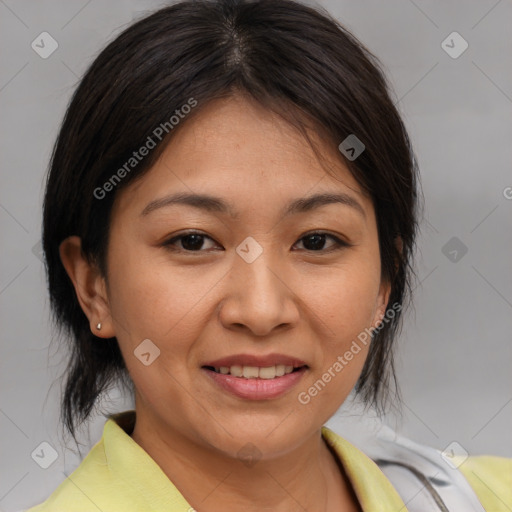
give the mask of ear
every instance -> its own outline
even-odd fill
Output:
[[[391,283],[389,279],[382,279],[377,300],[372,326],[377,327],[384,318],[388,303],[391,291]],[[403,240],[398,234],[395,238],[395,245],[398,252],[401,256],[403,249]],[[397,259],[394,266],[395,268],[395,273],[399,270],[400,261]]]
[[[82,253],[81,246],[81,239],[77,236],[70,236],[61,242],[59,249],[60,257],[64,267],[73,284],[80,306],[89,320],[91,332],[96,336],[104,338],[110,338],[115,336],[112,322],[105,281],[96,265],[89,263]],[[97,323],[101,323],[101,331],[97,327]]]
[[[391,291],[391,283],[387,280],[382,279],[380,286],[375,308],[372,324],[372,328],[373,327],[377,328],[384,318],[388,303]]]

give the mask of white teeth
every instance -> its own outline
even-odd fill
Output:
[[[276,377],[276,366],[269,366],[271,367],[260,368],[259,371],[259,378],[264,379],[272,379]]]
[[[226,375],[229,374],[236,377],[253,378],[267,379],[267,380],[282,376],[293,372],[294,367],[290,365],[277,365],[266,367],[246,366],[234,365],[229,367],[225,367],[215,368],[215,372]]]
[[[250,366],[243,366],[243,377],[248,378],[258,378],[259,376],[259,369],[258,367]]]
[[[229,373],[234,376],[238,377],[242,377],[243,375],[243,368],[242,366],[238,366],[234,365],[236,366],[231,366],[229,369]]]

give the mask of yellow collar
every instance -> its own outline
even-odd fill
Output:
[[[406,506],[393,486],[377,465],[365,454],[349,442],[326,427],[322,427],[322,437],[336,453],[353,487],[363,511],[396,512],[407,512]]]

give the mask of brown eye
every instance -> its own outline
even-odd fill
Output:
[[[322,251],[327,252],[331,250],[335,250],[343,247],[347,247],[349,244],[332,235],[325,233],[320,233],[311,233],[301,238],[299,242],[302,241],[305,250],[317,252]],[[326,249],[325,246],[328,239],[333,241]]]
[[[201,249],[204,243],[204,236],[195,234],[191,234],[193,235],[188,235],[181,237],[181,243],[182,247],[186,250],[191,250],[193,251]]]
[[[191,252],[204,252],[211,247],[204,248],[206,242],[209,241],[213,242],[213,245],[216,245],[213,239],[204,234],[192,232],[194,233],[186,233],[173,237],[162,245],[173,250]]]

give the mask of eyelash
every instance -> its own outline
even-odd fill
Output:
[[[346,248],[352,246],[347,241],[342,240],[334,235],[327,232],[319,231],[315,231],[304,234],[298,241],[300,241],[314,235],[324,235],[333,240],[335,245],[328,249],[322,249],[317,251],[305,249],[308,253],[328,253]],[[189,231],[173,237],[162,244],[163,247],[172,251],[190,253],[200,253],[209,252],[209,250],[202,250],[202,249],[195,251],[178,248],[176,248],[174,244],[190,235],[197,235],[215,242],[211,237],[203,233],[194,231]]]

